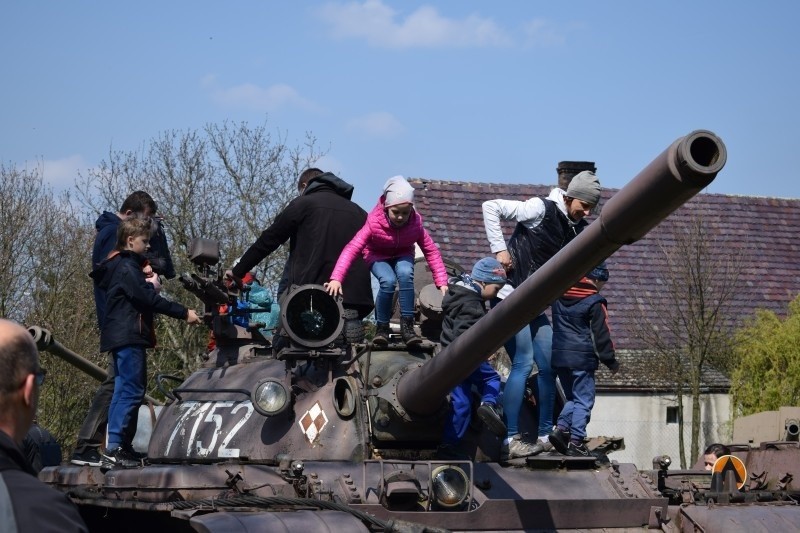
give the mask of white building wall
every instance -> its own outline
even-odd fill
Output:
[[[672,460],[672,468],[680,468],[679,441],[679,423],[667,423],[667,408],[677,406],[676,396],[667,394],[655,393],[598,393],[587,430],[589,436],[609,436],[624,437],[625,450],[612,452],[608,457],[614,461],[635,463],[639,469],[650,469],[654,456],[669,455]],[[699,442],[700,452],[711,442],[730,442],[730,402],[727,394],[705,394],[701,400],[701,428]],[[691,441],[691,397],[685,396],[683,413],[687,468],[691,468],[698,458],[689,457]]]

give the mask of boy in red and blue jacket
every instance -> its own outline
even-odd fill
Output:
[[[557,422],[557,426],[549,436],[549,440],[558,451],[569,456],[586,457],[591,456],[584,443],[587,427],[595,400],[595,373],[601,361],[615,374],[619,368],[609,330],[606,298],[597,294],[609,277],[605,263],[601,263],[571,288],[552,305],[553,330],[552,365],[562,385],[567,400]]]

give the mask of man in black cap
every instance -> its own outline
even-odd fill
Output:
[[[509,272],[509,283],[500,291],[499,298],[504,298],[575,237],[588,223],[584,220],[600,200],[600,183],[592,171],[583,171],[573,177],[566,191],[556,187],[547,198],[532,198],[525,201],[491,200],[483,203],[484,223],[491,250]],[[509,434],[501,447],[501,459],[505,460],[533,455],[553,449],[547,437],[552,429],[555,398],[555,376],[551,367],[552,328],[546,315],[543,313],[504,345],[512,361],[512,367],[504,389],[503,407]],[[537,443],[529,443],[522,440],[518,424],[527,379],[533,367],[534,359],[539,369],[537,378],[539,422]],[[512,220],[516,222],[515,229],[507,244],[502,231],[500,220]]]

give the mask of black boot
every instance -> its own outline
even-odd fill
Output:
[[[383,346],[389,345],[388,344],[391,331],[388,323],[382,324],[377,322],[376,330],[375,334],[373,338],[373,344]]]
[[[408,346],[413,345],[419,344],[423,341],[420,337],[416,335],[414,328],[414,324],[413,317],[401,317],[401,334],[403,342]]]

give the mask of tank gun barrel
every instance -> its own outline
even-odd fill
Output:
[[[711,183],[726,162],[726,149],[721,139],[708,130],[696,130],[674,142],[606,203],[599,217],[483,318],[428,362],[402,375],[397,386],[397,400],[404,408],[419,415],[427,415],[435,412],[451,389],[466,378],[472,371],[525,325],[529,323],[587,272],[622,246],[637,241],[670,214]]]
[[[65,347],[54,339],[50,331],[38,326],[32,326],[27,329],[32,336],[39,351],[46,351],[53,354],[76,367],[93,378],[101,382],[107,379],[108,375],[107,371],[85,358]],[[164,404],[148,395],[144,399],[156,405],[162,405]]]

